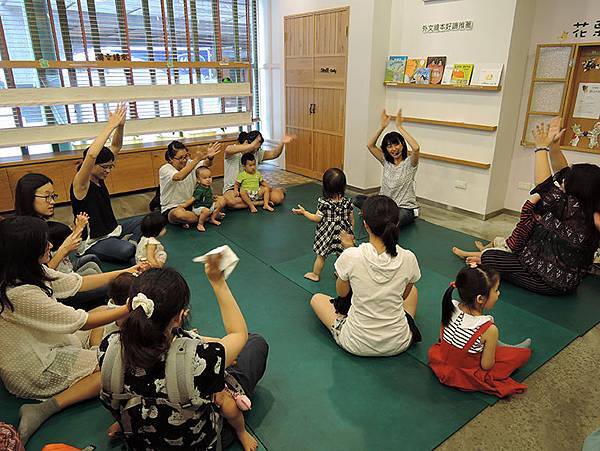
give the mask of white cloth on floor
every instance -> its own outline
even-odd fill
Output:
[[[233,271],[239,262],[239,258],[228,245],[224,245],[214,249],[203,255],[193,259],[194,262],[202,263],[206,262],[209,255],[223,254],[220,263],[220,268],[226,280]]]

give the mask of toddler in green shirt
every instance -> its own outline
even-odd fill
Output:
[[[209,168],[205,166],[201,166],[196,169],[196,174],[197,182],[192,197],[182,205],[185,208],[192,207],[192,212],[198,216],[197,228],[201,233],[206,231],[204,224],[207,221],[215,225],[219,225],[222,223],[218,220],[224,216],[220,211],[225,207],[226,203],[223,196],[214,196],[212,189],[212,174]]]
[[[269,211],[275,211],[269,202],[270,194],[270,187],[262,177],[261,173],[256,169],[256,160],[253,153],[244,153],[241,158],[241,162],[243,169],[238,176],[234,186],[234,195],[240,197],[248,207],[251,213],[255,213],[258,211],[253,202],[263,199],[263,209]]]

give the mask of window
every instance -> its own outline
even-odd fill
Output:
[[[109,112],[120,99],[129,99],[128,120],[136,123],[125,130],[134,130],[126,140],[134,142],[158,139],[163,134],[173,135],[172,130],[178,130],[177,136],[212,133],[233,126],[237,131],[241,121],[247,123],[259,114],[257,84],[251,82],[256,72],[256,1],[249,0],[5,0],[0,3],[0,88],[11,95],[0,96],[0,157],[65,150],[88,143],[95,123],[105,121]],[[31,133],[33,127],[45,127],[45,133]],[[42,143],[44,135],[51,141]]]

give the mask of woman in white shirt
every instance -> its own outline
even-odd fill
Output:
[[[335,263],[337,275],[336,290],[340,297],[352,296],[351,303],[347,316],[336,312],[332,298],[323,294],[313,295],[311,306],[320,320],[331,332],[337,344],[350,353],[361,356],[391,356],[405,351],[412,343],[420,341],[420,334],[414,322],[418,300],[417,290],[414,286],[421,274],[415,254],[397,245],[399,232],[398,217],[398,207],[392,199],[386,196],[377,195],[367,199],[363,206],[363,217],[370,241],[354,248],[351,235],[344,236],[341,243],[346,249]]]
[[[196,183],[195,169],[200,166],[210,167],[214,158],[221,150],[221,143],[211,143],[205,151],[200,151],[191,159],[187,147],[179,141],[172,141],[168,146],[165,156],[166,163],[159,170],[159,176],[161,211],[169,223],[183,225],[186,229],[191,224],[198,224],[198,216],[189,209],[185,208],[183,204],[192,197]]]
[[[66,305],[56,300],[72,296],[80,291],[89,291],[109,283],[118,275],[125,271],[134,272],[138,267],[83,277],[76,273],[64,274],[47,267],[52,246],[48,240],[48,226],[42,219],[32,217],[18,216],[0,221],[0,350],[0,376],[7,390],[17,396],[32,399],[46,399],[41,403],[21,406],[19,432],[24,441],[51,415],[75,403],[98,396],[100,389],[100,375],[98,371],[96,351],[90,348],[98,345],[102,337],[102,326],[126,317],[129,313],[129,305],[110,310],[103,309],[87,312]]]

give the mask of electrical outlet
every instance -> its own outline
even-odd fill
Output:
[[[521,190],[530,191],[533,187],[531,183],[529,182],[519,182],[518,185],[518,189]]]
[[[467,182],[465,181],[460,180],[456,180],[455,183],[455,188],[465,190],[467,189]]]

